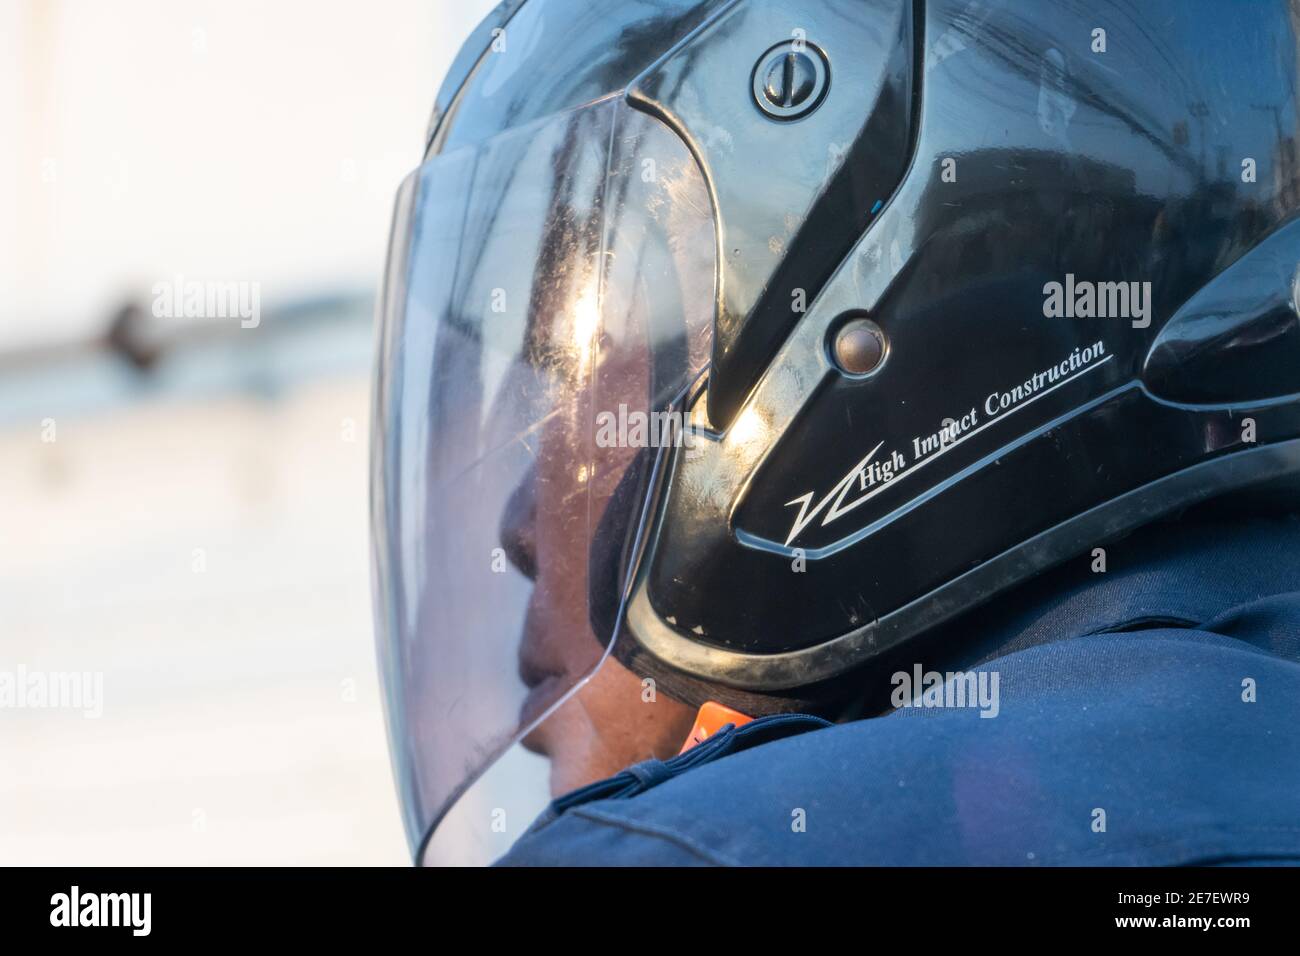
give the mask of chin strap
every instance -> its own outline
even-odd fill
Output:
[[[754,718],[714,701],[707,701],[699,709],[693,726],[678,755],[685,753],[701,743],[728,724],[739,727],[751,722]]]

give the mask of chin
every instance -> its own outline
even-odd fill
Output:
[[[551,757],[549,784],[551,797],[556,798],[602,778],[605,774],[593,774],[586,768],[572,760],[566,760],[562,757]]]
[[[548,737],[546,733],[546,722],[543,722],[521,738],[519,743],[528,751],[536,755],[549,758],[551,755]]]

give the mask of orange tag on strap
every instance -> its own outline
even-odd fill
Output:
[[[727,724],[733,724],[738,727],[751,722],[754,718],[714,701],[709,701],[700,707],[693,727],[679,753],[684,753],[710,737]]]

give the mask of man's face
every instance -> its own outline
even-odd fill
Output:
[[[648,387],[644,356],[619,356],[606,349],[593,376],[595,386],[583,406],[550,417],[540,429],[537,460],[509,499],[501,525],[501,544],[513,565],[534,582],[518,651],[518,677],[530,689],[520,713],[520,726],[530,725],[565,691],[600,664],[594,674],[563,704],[524,738],[525,747],[551,759],[551,794],[557,795],[613,774],[631,764],[653,757],[663,759],[677,753],[692,725],[694,710],[649,687],[611,654],[601,661],[606,649],[592,629],[589,611],[589,563],[592,534],[614,501],[615,488],[628,470],[640,467],[637,448],[597,446],[593,425],[599,412],[644,406]],[[573,365],[578,373],[587,374],[587,364],[580,355]],[[618,519],[635,521],[639,514]]]

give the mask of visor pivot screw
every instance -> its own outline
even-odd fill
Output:
[[[841,326],[834,336],[831,350],[834,362],[841,372],[852,377],[864,377],[876,371],[883,362],[887,349],[883,331],[871,320],[859,317],[851,320]]]
[[[829,65],[824,53],[808,41],[789,40],[769,49],[759,60],[754,70],[752,80],[753,96],[760,109],[770,117],[783,120],[795,119],[813,111],[823,99],[829,84]]]

